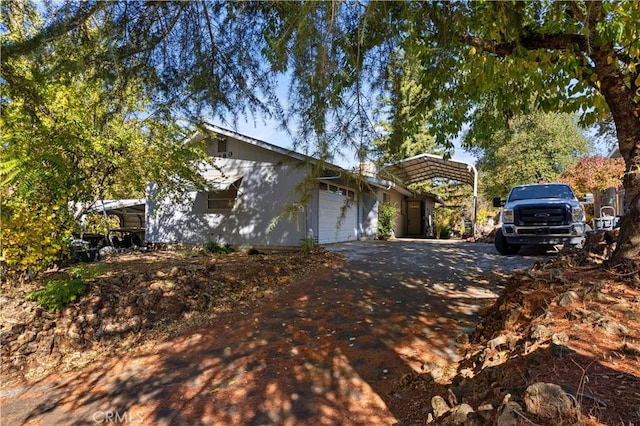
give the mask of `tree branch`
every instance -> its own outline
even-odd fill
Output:
[[[39,32],[31,38],[17,43],[7,43],[2,45],[1,63],[3,67],[9,61],[16,56],[27,54],[43,44],[47,43],[80,26],[93,16],[101,7],[101,2],[91,3],[80,2],[81,6],[73,16],[64,15],[66,19],[62,19],[53,23]],[[87,9],[86,5],[90,5]]]
[[[505,57],[513,54],[519,45],[527,50],[536,50],[540,49],[553,50],[568,50],[575,47],[580,51],[588,53],[588,42],[585,36],[577,34],[560,34],[532,34],[521,37],[518,44],[517,42],[500,43],[482,39],[478,37],[467,35],[462,38],[463,42],[499,56]]]

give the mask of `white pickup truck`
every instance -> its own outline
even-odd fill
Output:
[[[494,197],[493,202],[494,207],[504,206],[501,216],[501,226],[495,234],[495,247],[500,254],[507,255],[516,254],[522,245],[552,246],[561,244],[576,246],[582,244],[586,233],[589,228],[586,223],[585,209],[569,185],[558,183],[542,183],[540,184],[518,185],[512,188],[505,202],[498,197]],[[587,194],[585,203],[593,202],[592,195]]]

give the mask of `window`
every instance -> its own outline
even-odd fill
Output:
[[[217,152],[220,153],[227,152],[227,139],[219,139],[218,141],[218,145]]]
[[[319,182],[319,189],[322,191],[327,191],[340,196],[345,196],[351,199],[355,199],[356,194],[355,191],[339,186],[331,184],[324,182]]]
[[[230,210],[234,207],[237,197],[238,190],[233,186],[225,190],[211,191],[207,192],[207,210]]]

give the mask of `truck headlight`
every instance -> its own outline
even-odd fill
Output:
[[[580,206],[578,207],[572,207],[572,222],[584,222],[586,219],[584,209]]]
[[[513,209],[504,209],[502,213],[502,221],[503,223],[508,224],[514,223],[514,213]]]

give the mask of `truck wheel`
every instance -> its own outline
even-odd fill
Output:
[[[505,255],[512,255],[517,254],[520,248],[520,245],[510,244],[507,241],[502,232],[502,229],[499,229],[496,231],[494,243],[497,250],[500,254]]]

